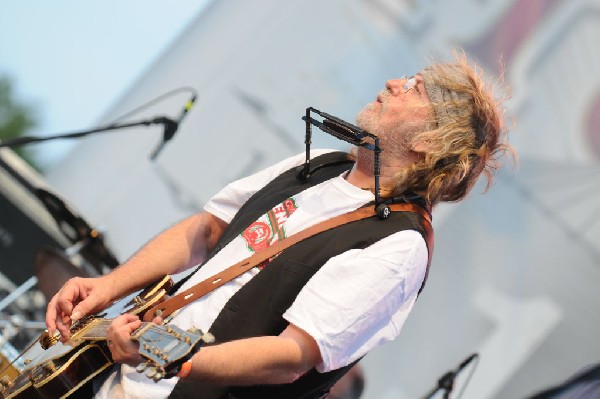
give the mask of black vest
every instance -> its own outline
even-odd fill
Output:
[[[343,225],[311,237],[287,249],[273,260],[229,300],[213,324],[210,331],[217,339],[216,343],[257,336],[278,335],[287,327],[287,321],[281,316],[291,305],[302,288],[327,260],[351,249],[362,249],[396,232],[410,229],[418,231],[425,239],[425,233],[420,216],[411,212],[394,212],[387,220],[383,221],[373,217]],[[294,168],[280,175],[249,199],[238,212],[219,241],[216,251],[222,248],[252,223],[274,206],[309,187],[338,176],[353,166],[345,154],[336,152],[322,155],[310,162],[314,165],[323,165],[304,184],[295,178],[299,169]],[[227,398],[230,393],[236,398],[242,399],[252,398],[269,399],[320,398],[354,364],[326,373],[318,373],[314,368],[292,384],[245,387],[220,387],[184,380],[179,381],[169,398],[196,398],[209,399]]]

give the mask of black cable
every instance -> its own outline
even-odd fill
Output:
[[[198,93],[196,89],[188,86],[177,88],[160,95],[157,97],[139,106],[116,118],[108,124],[113,124],[138,113],[163,100],[174,95],[180,93],[187,92],[193,95],[191,96],[197,97]]]

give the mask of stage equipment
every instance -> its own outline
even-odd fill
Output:
[[[68,139],[84,137],[91,134],[107,132],[127,128],[141,126],[148,126],[158,124],[163,125],[164,129],[163,138],[159,145],[152,155],[155,159],[159,151],[165,144],[165,142],[171,139],[178,127],[179,122],[166,117],[158,117],[156,118],[127,123],[117,124],[112,124],[88,130],[77,131],[66,133],[62,133],[45,136],[24,136],[0,141],[0,148],[7,147],[12,148],[24,145],[53,140],[60,139]]]
[[[438,391],[442,390],[444,391],[443,396],[444,399],[449,399],[452,391],[454,387],[454,382],[459,373],[468,365],[474,360],[479,358],[479,354],[474,353],[461,362],[457,368],[446,373],[439,379],[437,383],[424,397],[424,399],[429,399],[433,397]],[[465,384],[466,385],[470,379],[475,369],[473,368]],[[464,390],[464,386],[462,391],[461,389],[461,395]]]
[[[58,139],[63,139],[80,138],[92,134],[113,131],[132,127],[156,125],[157,124],[163,125],[163,135],[162,139],[151,154],[150,159],[154,161],[167,143],[173,138],[181,122],[194,105],[197,98],[196,92],[193,88],[182,87],[184,88],[175,89],[156,98],[118,118],[113,122],[107,125],[91,129],[43,136],[24,136],[6,140],[0,140],[0,148],[7,147],[12,148],[24,145],[40,142]],[[176,120],[163,116],[133,122],[123,123],[116,122],[143,110],[149,106],[165,98],[181,91],[187,91],[192,93],[192,97],[185,104],[181,112]]]
[[[302,118],[306,123],[305,146],[306,144],[306,159],[303,167],[297,176],[299,180],[304,181],[308,180],[311,174],[320,167],[317,166],[313,171],[310,166],[310,149],[312,133],[312,124],[321,130],[339,139],[360,147],[373,151],[374,155],[374,182],[375,208],[379,219],[384,220],[388,218],[391,213],[388,204],[410,202],[414,200],[421,202],[416,196],[405,196],[401,198],[396,197],[388,199],[384,201],[381,197],[380,192],[380,155],[382,150],[379,144],[379,137],[339,118],[318,110],[312,107],[308,107],[305,114]],[[320,121],[311,116],[311,112],[319,115],[322,119]],[[422,204],[425,210],[429,208],[426,204]]]
[[[155,160],[164,147],[174,136],[183,120],[196,101],[196,91],[189,88],[180,88],[165,94],[129,112],[110,124],[92,129],[39,137],[29,136],[0,141],[0,330],[2,334],[0,344],[0,366],[3,372],[11,372],[10,360],[19,358],[8,351],[28,342],[32,332],[35,337],[46,327],[43,321],[46,303],[69,278],[106,273],[120,263],[105,244],[103,234],[91,226],[57,195],[49,190],[39,176],[8,148],[51,140],[79,138],[92,134],[139,126],[162,125],[164,129],[162,139],[151,154],[151,161]],[[119,122],[145,109],[152,104],[181,91],[191,92],[193,96],[185,105],[176,120],[163,116],[133,122]]]
[[[70,277],[98,274],[118,265],[118,260],[104,244],[102,235],[66,205],[59,197],[42,187],[47,186],[42,178],[9,149],[0,149],[0,330],[1,334],[0,353],[9,361],[15,359],[12,355],[40,333],[45,327],[44,318],[46,303]],[[79,266],[74,265],[69,258],[75,259]]]
[[[70,256],[78,253],[83,257],[101,273],[106,272],[103,265],[113,268],[120,263],[104,244],[102,234],[97,230],[93,228],[71,209],[56,195],[38,185],[30,183],[5,162],[0,167],[4,169],[28,191],[34,194],[54,219],[60,230],[73,246],[67,250]],[[151,160],[155,160],[164,147],[174,136],[181,122],[195,103],[197,96],[195,90],[188,88],[180,88],[165,94],[120,117],[118,121],[131,116],[163,98],[182,91],[190,91],[193,95],[185,104],[177,119],[173,119],[163,116],[132,122],[121,123],[116,121],[107,125],[87,130],[56,134],[40,137],[32,136],[18,137],[13,139],[0,141],[0,150],[4,147],[14,147],[51,140],[79,138],[92,134],[112,131],[139,126],[162,125],[164,129],[163,137],[151,155]],[[7,242],[12,240],[10,232],[3,230],[0,224],[0,242]],[[20,253],[28,256],[35,252],[29,248],[19,248]],[[44,242],[45,246],[55,247],[52,242]],[[22,283],[26,280],[21,278],[18,283]],[[25,262],[20,262],[16,264],[25,264]]]
[[[190,100],[186,103],[178,118],[174,120],[167,118],[163,118],[164,131],[162,140],[151,154],[150,159],[154,161],[167,143],[173,138],[180,124],[191,108],[194,106],[197,96],[194,94]]]
[[[111,269],[119,265],[119,262],[113,253],[105,245],[102,233],[92,227],[80,216],[75,213],[67,204],[54,194],[44,189],[38,188],[33,192],[43,204],[54,219],[61,232],[70,240],[72,246],[65,250],[67,255],[71,256],[79,254],[91,264],[99,274],[106,273],[105,267]]]
[[[10,291],[27,281],[32,275],[32,268],[33,254],[41,247],[48,247],[64,249],[70,245],[69,241],[57,227],[56,223],[34,193],[36,187],[44,184],[41,178],[30,169],[21,159],[8,149],[0,149],[0,277],[4,278],[4,288]]]
[[[374,170],[375,208],[380,219],[386,219],[390,213],[389,207],[383,203],[380,194],[380,154],[382,151],[379,145],[379,138],[375,135],[368,132],[339,118],[318,110],[312,107],[308,107],[305,114],[302,118],[306,123],[305,146],[306,144],[306,158],[304,166],[298,176],[299,180],[306,181],[315,170],[310,170],[310,149],[312,133],[312,125],[329,134],[348,143],[366,148],[374,152]],[[321,122],[311,116],[312,111],[323,118]]]

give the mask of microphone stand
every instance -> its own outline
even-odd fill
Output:
[[[449,396],[452,391],[454,386],[454,382],[456,375],[454,371],[449,371],[442,376],[438,381],[436,386],[429,391],[424,398],[428,399],[432,398],[439,390],[444,390],[443,399],[449,399]]]
[[[0,168],[4,168],[23,185],[29,191],[39,199],[53,217],[62,233],[76,246],[80,246],[79,252],[102,274],[102,263],[112,269],[119,264],[118,260],[104,244],[102,235],[97,231],[89,226],[83,219],[69,210],[62,200],[52,193],[34,186],[17,172],[4,163],[0,157]],[[163,143],[171,139],[177,127],[177,122],[164,116],[127,123],[113,123],[108,125],[86,130],[63,133],[41,137],[37,136],[24,136],[0,141],[0,149],[4,147],[10,148],[40,142],[58,139],[65,139],[80,138],[95,133],[99,133],[140,126],[163,125],[165,130],[163,139],[160,148],[165,145]],[[152,153],[152,161],[156,158],[157,150]],[[3,301],[0,305],[0,311],[4,305]]]
[[[476,352],[468,357],[455,369],[447,372],[438,380],[437,385],[432,388],[423,398],[426,399],[430,399],[440,390],[444,390],[443,399],[449,399],[452,391],[454,387],[455,380],[458,375],[470,362],[479,357],[479,356]]]
[[[160,124],[168,127],[172,122],[169,118],[163,117],[158,117],[156,118],[121,124],[112,124],[92,129],[52,135],[42,137],[36,136],[24,136],[0,141],[0,148],[7,147],[11,148],[23,145],[51,140],[60,139],[80,138],[94,133],[98,133],[139,126],[149,126],[155,124]]]

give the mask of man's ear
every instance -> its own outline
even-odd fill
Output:
[[[423,154],[427,152],[429,148],[428,143],[423,140],[414,140],[411,146],[411,150],[417,153]]]

